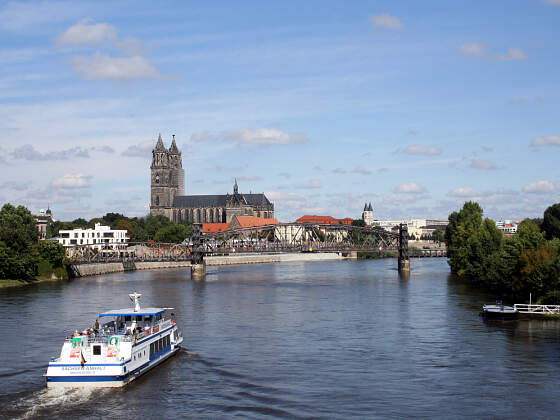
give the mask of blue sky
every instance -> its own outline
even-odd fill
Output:
[[[50,204],[57,219],[90,218],[114,211],[137,217],[148,213],[150,152],[160,132],[168,146],[173,133],[183,154],[187,194],[217,194],[229,192],[236,176],[242,192],[264,192],[275,204],[277,218],[289,222],[306,213],[359,218],[364,202],[372,202],[376,219],[425,217],[444,218],[468,199],[480,202],[488,216],[499,220],[541,216],[547,206],[560,200],[560,176],[557,166],[560,150],[560,71],[560,0],[456,1],[393,1],[221,2],[49,2],[0,2],[0,203],[25,204],[34,212]]]

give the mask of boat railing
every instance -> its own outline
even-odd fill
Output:
[[[554,314],[560,314],[560,305],[547,305],[525,304],[515,304],[514,307],[517,311],[521,313]]]

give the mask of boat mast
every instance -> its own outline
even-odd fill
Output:
[[[140,307],[139,300],[138,300],[142,295],[136,292],[129,294],[129,296],[132,302],[133,300],[134,306],[134,312],[138,312],[140,311]]]

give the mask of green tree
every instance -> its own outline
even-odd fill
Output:
[[[365,221],[361,219],[354,219],[352,222],[352,226],[363,227],[365,227]]]
[[[542,225],[542,228],[545,233],[547,239],[560,238],[560,202],[547,208],[544,213]]]
[[[65,252],[64,247],[60,244],[56,242],[46,241],[40,241],[38,247],[39,257],[50,264],[53,268],[62,267],[65,257]]]
[[[435,229],[431,236],[432,241],[440,243],[440,242],[444,242],[445,238],[444,232],[443,231],[439,229]]]
[[[476,241],[475,235],[482,222],[482,209],[476,202],[466,202],[463,207],[459,212],[454,212],[448,216],[449,223],[446,230],[445,238],[447,249],[448,262],[452,273],[457,274],[459,277],[464,276],[470,266],[470,252],[476,245],[471,242]]]
[[[72,226],[73,224],[74,228],[82,228],[84,229],[88,228],[89,224],[86,220],[82,218],[79,218],[72,221]]]
[[[36,246],[38,235],[35,218],[28,209],[22,206],[15,207],[10,204],[5,204],[0,211],[0,277],[14,279],[32,279],[37,273],[37,268],[38,256]]]
[[[168,226],[160,228],[156,233],[154,238],[156,242],[173,243],[180,243],[184,241],[191,233],[187,226],[179,224],[173,224]]]
[[[150,239],[154,239],[157,232],[162,228],[171,226],[174,224],[168,218],[162,215],[153,216],[148,214],[145,219],[145,229],[148,234]]]

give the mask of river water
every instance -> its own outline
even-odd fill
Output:
[[[518,321],[507,323],[485,323],[477,316],[482,303],[494,300],[451,279],[445,258],[413,260],[409,279],[398,278],[395,260],[315,262],[209,267],[206,282],[192,282],[186,269],[130,272],[79,279],[62,283],[44,283],[24,288],[0,290],[0,416],[25,418],[82,417],[139,418],[343,418],[556,418],[560,410],[560,321]],[[64,337],[77,328],[90,327],[99,311],[129,306],[128,292],[141,291],[143,305],[173,307],[178,324],[183,327],[186,350],[120,390],[46,390],[43,375],[50,356],[58,356]]]

